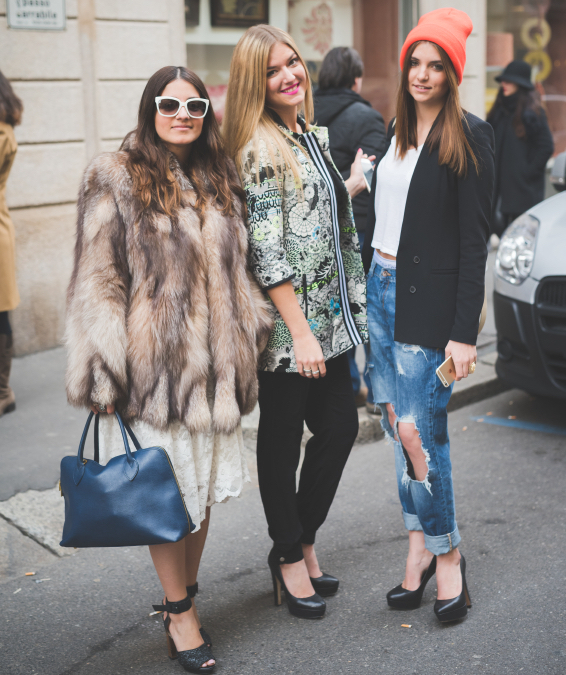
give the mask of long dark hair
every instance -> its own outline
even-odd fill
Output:
[[[181,203],[181,190],[170,167],[170,152],[158,135],[155,126],[156,105],[155,97],[161,95],[168,83],[181,78],[195,87],[200,98],[210,99],[202,80],[193,72],[183,67],[166,66],[154,73],[146,84],[139,106],[137,127],[124,140],[121,149],[128,151],[127,166],[144,207],[151,207],[162,213],[172,216]],[[226,215],[235,215],[234,194],[244,207],[245,194],[229,159],[224,150],[217,120],[211,104],[203,121],[202,133],[192,146],[188,165],[183,167],[196,193],[195,208],[201,216],[208,198],[212,198]]]
[[[0,121],[8,124],[13,127],[21,123],[23,108],[23,104],[20,98],[15,94],[9,81],[0,70]]]
[[[517,93],[517,104],[513,116],[512,122],[514,130],[518,138],[525,138],[527,134],[524,122],[524,113],[529,110],[540,116],[543,110],[539,95],[536,90],[529,90],[519,85]],[[487,116],[487,121],[493,123],[503,114],[506,112],[505,101],[506,98],[503,93],[503,88],[500,87],[495,101]]]
[[[318,82],[320,90],[339,88],[346,88],[351,89],[355,83],[355,79],[363,76],[364,67],[363,62],[358,52],[354,49],[347,47],[335,47],[326,54],[322,63],[318,78]]]
[[[479,164],[464,130],[464,124],[467,124],[460,102],[457,76],[452,62],[443,48],[431,42],[439,54],[448,80],[448,91],[445,103],[426,141],[429,151],[439,148],[439,165],[446,165],[460,177],[465,176],[468,168],[468,159],[471,159],[475,169],[479,172]],[[395,129],[397,154],[400,158],[404,157],[410,148],[418,146],[417,119],[414,99],[408,90],[408,77],[412,55],[418,45],[425,41],[417,41],[410,46],[406,55],[397,96],[396,123]]]

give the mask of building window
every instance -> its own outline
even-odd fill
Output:
[[[486,103],[488,111],[496,98],[499,84],[494,79],[512,59],[523,59],[532,65],[534,82],[546,108],[557,152],[566,151],[566,0],[487,0],[488,12],[487,20],[488,28],[487,44]]]

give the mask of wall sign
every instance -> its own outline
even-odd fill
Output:
[[[7,0],[7,19],[8,27],[13,29],[36,30],[64,30],[66,25],[65,0]]]

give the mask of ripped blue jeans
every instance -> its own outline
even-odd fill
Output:
[[[461,538],[456,524],[446,409],[453,387],[445,388],[436,375],[436,370],[445,360],[444,350],[401,343],[394,341],[396,281],[396,270],[383,268],[373,260],[367,281],[368,321],[370,341],[370,354],[368,365],[375,401],[382,409],[382,425],[389,440],[393,442],[399,495],[406,529],[424,531],[426,549],[437,555],[449,552],[459,544]],[[400,421],[414,424],[419,434],[428,469],[428,473],[423,481],[417,481],[409,456],[399,440],[397,425]],[[385,403],[392,403],[397,417],[394,430],[390,425]]]

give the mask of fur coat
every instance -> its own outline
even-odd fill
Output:
[[[174,420],[181,420],[192,433],[213,431],[227,434],[235,431],[241,416],[252,411],[257,399],[257,362],[271,331],[271,318],[263,296],[247,271],[247,232],[242,216],[228,217],[209,201],[201,221],[193,206],[195,195],[188,179],[172,154],[170,164],[182,191],[182,204],[174,218],[143,207],[133,190],[131,177],[126,167],[126,152],[100,154],[86,169],[79,192],[77,235],[73,271],[67,295],[66,343],[68,351],[66,386],[69,403],[78,407],[114,404],[126,419],[140,419],[161,430]],[[214,391],[212,411],[207,398],[207,388]]]

